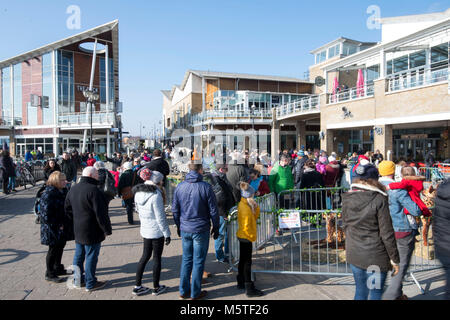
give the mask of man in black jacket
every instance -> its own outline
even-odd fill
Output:
[[[302,179],[303,174],[304,166],[308,158],[305,154],[303,150],[299,150],[297,154],[298,159],[295,162],[295,164],[292,171],[294,178],[294,185],[296,189],[300,189],[301,177]]]
[[[226,228],[226,225],[229,212],[236,202],[232,191],[233,189],[226,176],[228,169],[227,164],[216,164],[216,171],[206,175],[205,178],[212,186],[216,198],[220,220],[219,236],[215,241],[215,253],[217,261],[225,263],[228,263],[228,255],[229,251],[228,246],[228,236]]]
[[[153,152],[153,156],[151,161],[145,165],[149,170],[153,171],[157,171],[163,174],[164,176],[164,183],[166,180],[166,176],[170,174],[170,169],[168,163],[163,159],[161,150],[156,148]]]
[[[107,283],[103,281],[97,281],[95,275],[99,252],[100,252],[101,242],[105,240],[105,237],[112,234],[112,229],[110,220],[108,214],[108,207],[104,196],[101,191],[97,188],[98,172],[94,167],[88,167],[83,170],[80,182],[70,189],[65,202],[65,208],[66,214],[73,217],[76,248],[73,263],[73,265],[78,266],[79,270],[75,270],[75,277],[83,283],[83,275],[84,271],[83,264],[86,259],[85,270],[85,277],[86,291],[89,292],[103,288]]]
[[[77,174],[77,170],[76,166],[74,162],[70,157],[69,153],[65,152],[63,154],[63,158],[60,166],[62,171],[65,175],[69,186],[74,179],[75,178],[76,179]]]
[[[122,162],[122,157],[120,153],[115,153],[113,158],[110,158],[106,157],[106,160],[113,163],[112,171],[117,171],[117,168],[121,166]]]
[[[433,234],[435,245],[436,255],[442,264],[444,268],[446,276],[446,283],[444,300],[450,300],[450,180],[447,180],[438,186],[436,193],[435,206],[432,222]]]
[[[233,194],[236,201],[240,201],[241,197],[241,193],[238,187],[238,183],[241,181],[247,182],[248,178],[247,173],[245,169],[244,160],[242,156],[239,153],[235,152],[231,154],[231,162],[228,166],[228,170],[226,176],[231,185],[233,189]]]

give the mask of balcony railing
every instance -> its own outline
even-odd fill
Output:
[[[386,88],[386,92],[392,92],[425,86],[441,82],[446,82],[449,80],[449,76],[448,67],[437,69],[431,69],[419,68],[399,73],[389,76],[386,80],[387,84]]]
[[[200,113],[192,115],[190,123],[192,125],[200,123],[204,121],[216,119],[223,120],[234,120],[238,121],[254,119],[268,120],[272,120],[272,110],[263,109],[261,110],[256,110],[252,111],[248,110],[240,111],[242,110],[208,110],[203,113]]]
[[[316,111],[320,112],[320,101],[319,96],[309,96],[311,97],[306,97],[292,102],[281,106],[277,108],[277,117],[287,116],[288,115],[306,112]]]
[[[365,84],[360,87],[355,87],[344,90],[339,91],[335,93],[327,93],[327,103],[329,104],[338,103],[346,101],[359,99],[362,98],[374,96],[374,86],[371,82],[371,84]]]
[[[73,113],[71,114],[62,114],[58,116],[59,125],[64,126],[90,126],[90,115],[86,113]],[[115,118],[115,114],[111,112],[94,112],[92,115],[92,125],[113,125]]]
[[[0,127],[4,127],[21,126],[22,124],[22,119],[20,118],[14,118],[14,122],[12,117],[3,117],[1,118],[0,119]]]

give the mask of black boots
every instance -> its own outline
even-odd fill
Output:
[[[264,293],[260,290],[256,289],[253,282],[246,282],[245,284],[245,288],[247,297],[259,297],[264,295]]]
[[[244,277],[240,275],[237,275],[237,289],[241,290],[245,290]]]

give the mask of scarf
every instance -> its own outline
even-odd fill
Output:
[[[252,186],[255,190],[256,192],[259,188],[260,184],[262,180],[262,177],[260,177],[258,178],[250,181],[250,186]]]

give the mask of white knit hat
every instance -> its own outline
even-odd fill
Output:
[[[124,171],[133,169],[133,165],[132,162],[125,162],[123,165],[123,167]]]

